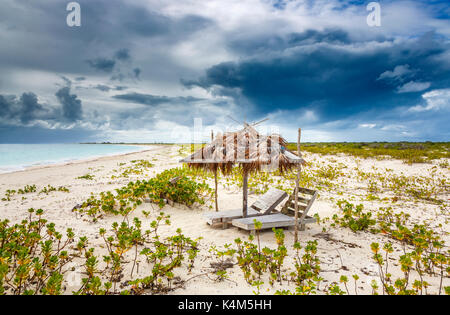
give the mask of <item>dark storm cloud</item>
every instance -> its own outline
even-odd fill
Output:
[[[72,84],[72,80],[71,80],[68,78],[64,76],[60,76],[62,80],[66,83],[67,86],[71,86]]]
[[[19,98],[14,95],[4,96],[6,95],[0,95],[0,117],[4,118],[13,123],[27,124],[37,119],[49,119],[53,118],[52,111],[46,108],[41,104],[38,101],[37,95],[31,92],[27,92],[22,94]]]
[[[154,106],[162,104],[173,103],[187,103],[200,101],[203,99],[192,97],[177,97],[159,96],[147,94],[135,93],[126,93],[128,94],[115,95],[114,98],[120,100],[124,100],[130,102],[146,105]]]
[[[116,63],[116,61],[112,59],[100,58],[96,58],[98,59],[91,60],[87,60],[87,63],[93,68],[97,70],[102,71],[109,73],[112,72]]]
[[[97,70],[102,71],[108,73],[112,73],[110,80],[114,80],[123,81],[128,78],[129,79],[140,79],[141,70],[138,66],[133,68],[132,64],[132,60],[129,49],[125,48],[121,48],[115,52],[112,58],[105,58],[101,57],[87,61],[91,67]],[[100,90],[101,90],[101,85],[97,86]]]
[[[141,69],[140,68],[137,68],[133,69],[133,71],[135,78],[139,79],[141,73]]]
[[[246,55],[250,55],[267,52],[280,51],[293,47],[303,45],[319,43],[342,44],[348,44],[356,41],[350,37],[349,33],[341,29],[335,28],[328,28],[322,31],[314,30],[308,30],[298,33],[291,33],[284,36],[278,35],[273,35],[269,34],[258,37],[248,38],[247,37],[241,38],[237,37],[229,40],[228,47],[237,53]]]
[[[113,96],[118,100],[132,103],[146,105],[138,107],[134,106],[132,110],[119,112],[115,123],[122,127],[131,126],[138,128],[158,123],[159,121],[163,121],[184,126],[190,126],[195,118],[201,118],[204,125],[211,125],[215,123],[218,117],[222,116],[229,111],[222,110],[222,106],[228,106],[230,109],[234,104],[225,104],[225,101],[214,101],[191,97],[179,97],[159,96],[146,94],[132,93]]]
[[[5,29],[7,37],[2,35],[4,41],[11,41],[14,45],[0,45],[0,64],[10,67],[14,66],[29,67],[51,71],[77,74],[77,76],[88,76],[90,68],[107,72],[114,68],[115,54],[122,61],[132,54],[132,49],[136,42],[145,40],[149,47],[156,45],[161,49],[169,49],[171,45],[185,39],[195,33],[214,24],[213,20],[194,14],[182,15],[178,17],[170,16],[152,9],[144,3],[133,3],[123,0],[77,0],[81,8],[81,27],[68,27],[65,22],[67,2],[58,0],[38,1],[26,1],[18,7],[13,0],[7,0],[2,6],[0,13],[1,28]],[[153,72],[156,76],[159,68],[166,69],[172,65],[159,59],[158,65],[152,65]],[[19,47],[36,47],[32,45],[40,45],[39,54],[36,54],[34,49],[19,49]],[[149,51],[148,56],[159,53]],[[56,50],[54,44],[58,44]]]
[[[112,90],[118,91],[122,91],[127,89],[129,87],[125,86],[111,86],[102,84],[98,84],[94,86],[93,87],[93,88],[99,90],[103,92],[108,92]]]
[[[238,6],[221,1],[193,1],[188,4],[177,1],[78,0],[82,9],[81,27],[68,27],[65,22],[67,2],[57,0],[35,1],[4,0],[0,12],[0,95],[0,126],[22,126],[24,138],[30,131],[42,135],[43,142],[51,136],[39,129],[28,129],[32,125],[50,128],[95,128],[126,134],[128,130],[137,128],[148,129],[160,123],[190,125],[193,117],[201,117],[209,124],[214,124],[228,113],[254,120],[270,116],[272,121],[295,130],[301,125],[326,131],[351,130],[361,124],[389,129],[388,124],[396,123],[419,128],[426,125],[434,127],[423,133],[432,140],[434,134],[448,139],[448,124],[444,123],[444,106],[429,104],[423,93],[449,88],[449,53],[448,1],[382,1],[382,28],[369,28],[365,23],[367,1],[301,1],[281,0],[241,1]],[[172,96],[166,92],[182,93],[183,83],[187,87],[201,87],[211,92],[209,99]],[[104,94],[124,90],[128,88],[142,93],[115,92],[116,96],[110,98]],[[73,139],[74,134],[54,132],[52,136]],[[433,29],[440,35],[422,34]],[[19,129],[10,130],[19,139]],[[148,106],[132,106],[131,102]],[[407,110],[417,105],[415,112]],[[66,82],[55,82],[61,78]]]
[[[112,88],[106,85],[100,84],[99,84],[94,87],[94,88],[104,92],[107,92],[111,90]]]
[[[8,98],[0,94],[0,117],[8,117],[11,113],[11,105],[10,100],[6,99]]]
[[[338,119],[375,108],[381,111],[398,106],[412,106],[423,101],[422,96],[427,86],[436,89],[448,87],[450,83],[449,60],[445,61],[445,55],[450,52],[449,44],[441,41],[431,33],[425,34],[421,38],[400,43],[389,42],[385,45],[378,45],[373,42],[362,43],[358,48],[347,44],[349,36],[342,31],[334,31],[332,35],[312,31],[297,35],[288,35],[285,44],[290,50],[276,51],[267,57],[251,57],[238,62],[224,62],[207,69],[204,77],[193,81],[183,80],[184,85],[188,87],[197,86],[208,89],[220,95],[236,95],[235,99],[239,102],[239,97],[244,97],[256,106],[258,113],[268,113],[274,108],[291,110],[301,108],[309,108],[319,113],[321,117],[327,120]],[[383,80],[378,80],[382,73],[393,70],[397,65],[408,65],[415,73],[412,82],[405,93],[400,93],[402,87]],[[331,39],[334,44],[327,44]]]
[[[59,88],[55,95],[60,104],[54,106],[44,103],[40,103],[36,94],[32,92],[23,93],[20,97],[13,95],[0,95],[0,127],[6,125],[19,127],[20,126],[31,126],[40,121],[45,122],[50,126],[59,123],[74,122],[83,118],[82,104],[80,99],[74,94],[70,94],[70,86]]]
[[[82,105],[81,100],[79,100],[75,94],[70,94],[70,87],[63,87],[57,91],[55,95],[62,106],[62,116],[66,119],[71,122],[82,119]]]
[[[70,86],[59,88],[55,95],[60,104],[59,105],[52,105],[44,103],[40,103],[36,94],[32,92],[23,93],[20,97],[13,95],[0,95],[0,127],[9,126],[16,128],[25,127],[30,127],[35,125],[39,122],[44,122],[49,126],[53,126],[60,123],[72,123],[83,118],[82,104],[80,99],[75,95],[70,93]]]
[[[117,60],[124,61],[130,60],[131,58],[129,51],[129,49],[123,48],[124,49],[120,49],[115,53],[115,57]]]
[[[20,99],[20,102],[22,105],[21,120],[24,124],[36,118],[39,112],[42,112],[44,109],[42,105],[38,103],[38,101],[37,96],[33,93],[29,92],[31,93],[23,93]]]
[[[292,46],[310,44],[321,42],[322,43],[344,44],[348,44],[351,42],[350,35],[346,31],[339,29],[326,29],[322,31],[314,30],[307,30],[301,33],[294,33],[289,35],[287,39],[288,46]]]

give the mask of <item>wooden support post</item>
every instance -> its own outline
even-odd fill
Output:
[[[296,177],[295,184],[294,201],[295,199],[295,224],[294,243],[298,242],[298,214],[299,216],[298,202],[299,184],[301,168],[301,164],[299,164]],[[297,150],[299,157],[301,157],[300,147],[301,133],[301,127],[300,129],[299,127],[298,132]]]
[[[215,206],[216,212],[220,211],[218,209],[218,169],[217,164],[214,169],[215,188]]]
[[[244,218],[247,217],[247,211],[248,211],[247,207],[248,189],[248,172],[244,167],[243,176],[243,216]]]
[[[214,172],[215,186],[215,208],[216,212],[220,211],[218,209],[218,165],[216,164],[214,168]],[[211,142],[215,141],[214,140],[214,132],[215,131],[211,130]]]

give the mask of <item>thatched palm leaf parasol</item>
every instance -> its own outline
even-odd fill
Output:
[[[247,124],[242,130],[235,132],[230,132],[223,134],[218,134],[214,140],[189,156],[181,160],[182,163],[186,163],[191,167],[201,169],[205,169],[214,172],[220,171],[225,175],[230,174],[233,166],[237,165],[242,169],[244,185],[243,190],[243,212],[245,217],[247,213],[247,186],[248,174],[260,171],[267,168],[272,169],[279,169],[282,173],[305,163],[301,157],[286,149],[287,142],[280,136],[275,134],[268,136],[264,136],[260,134],[251,126]]]

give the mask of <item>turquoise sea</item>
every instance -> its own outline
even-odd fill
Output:
[[[98,144],[0,144],[0,173],[9,172],[23,169],[32,166],[44,165],[67,162],[104,156],[136,152],[148,149],[146,146],[128,145]]]

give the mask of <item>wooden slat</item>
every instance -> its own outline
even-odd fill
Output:
[[[264,214],[270,213],[287,195],[285,192],[274,188],[272,188],[265,194],[259,197],[258,200],[249,207],[248,208],[247,217],[252,217]],[[211,225],[217,223],[221,223],[228,222],[234,219],[243,217],[243,210],[236,209],[227,211],[213,212],[204,214],[204,218],[206,219],[207,223]]]
[[[251,218],[241,218],[232,220],[232,225],[248,231],[252,231],[256,230],[254,220],[260,221],[262,225],[261,229],[277,228],[284,227],[288,227],[295,226],[295,219],[291,217],[279,213],[277,214],[259,216]],[[302,224],[298,224],[301,226],[308,223],[316,223],[317,221],[315,217],[306,216]]]
[[[306,210],[307,206],[301,205],[299,205],[299,212],[303,213]],[[287,210],[292,212],[293,213],[295,212],[295,208],[291,206],[286,207]],[[289,213],[284,213],[287,214]]]
[[[316,223],[317,221],[317,219],[313,217],[309,216],[306,216],[303,222],[303,224],[310,223]]]
[[[299,196],[298,197],[298,201],[305,204],[309,204],[309,203],[311,199],[312,198],[306,198]]]
[[[279,213],[277,214],[265,215],[254,218],[246,218],[236,219],[232,220],[232,225],[249,231],[255,230],[255,226],[254,219],[262,223],[262,229],[274,228],[281,227],[289,227],[295,225],[295,220],[288,216]]]
[[[289,207],[291,207],[295,209],[295,201],[293,200],[291,200],[286,203],[286,205]],[[305,204],[303,203],[299,203],[299,209],[304,210],[305,210],[307,206],[309,203],[309,202]]]
[[[311,199],[308,205],[307,204],[307,208],[304,210],[303,214],[300,219],[300,222],[303,222],[307,214],[315,200],[318,194],[317,191],[314,191],[314,194],[313,194]]]
[[[308,188],[299,187],[299,193],[310,194],[308,195],[313,195],[317,192],[315,190],[307,189]]]
[[[216,223],[221,223],[225,221],[230,221],[237,218],[242,218],[242,209],[233,209],[235,210],[231,210],[216,212],[209,212],[204,214],[203,216],[206,220],[206,222],[210,225],[212,225]],[[257,211],[250,208],[248,210],[248,217],[254,217],[252,216],[262,215]]]
[[[253,203],[251,207],[266,214],[270,213],[281,201],[287,197],[287,193],[278,189],[272,188],[262,196],[258,198],[258,200]]]

